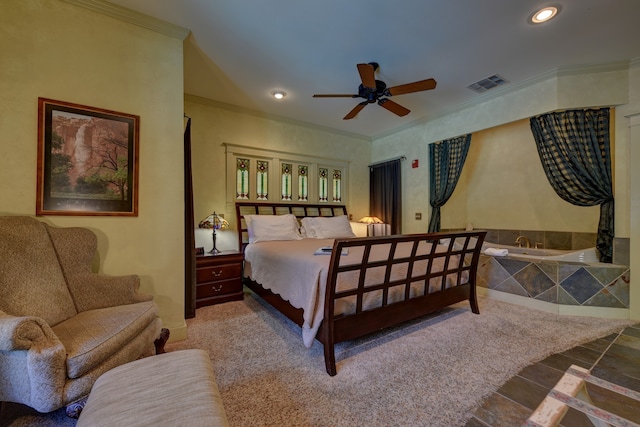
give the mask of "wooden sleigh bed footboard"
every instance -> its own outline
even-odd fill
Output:
[[[340,342],[347,341],[418,318],[458,302],[468,300],[472,311],[479,315],[476,293],[476,272],[486,231],[455,232],[356,238],[341,238],[333,240],[333,248],[328,259],[328,268],[323,304],[323,316],[315,338],[323,344],[326,371],[331,376],[336,375],[335,345]],[[295,307],[282,297],[249,278],[244,278],[245,285],[262,298],[301,327],[304,323],[303,310]],[[243,245],[243,235],[246,231],[242,212],[269,214],[277,212],[261,203],[238,203],[236,209],[238,216],[240,241]],[[304,204],[306,210],[299,216],[346,215],[345,207],[321,205],[322,210],[315,210]],[[285,209],[279,204],[277,209]],[[340,254],[351,254],[346,257]]]

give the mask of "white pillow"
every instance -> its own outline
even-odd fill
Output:
[[[314,218],[312,217],[305,217],[301,219],[301,228],[300,230],[303,237],[310,238],[316,238],[316,234],[314,228],[313,222]]]
[[[303,221],[308,238],[310,233],[310,231],[314,238],[324,239],[333,238],[346,238],[357,237],[353,231],[346,215],[340,215],[342,216],[328,217],[320,217],[310,218],[311,231]]]
[[[249,243],[256,243],[260,241],[287,240],[298,240],[302,239],[298,230],[298,223],[294,214],[287,214],[285,215],[245,215],[244,217],[246,222],[249,239]]]

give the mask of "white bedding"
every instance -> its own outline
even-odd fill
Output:
[[[310,348],[324,315],[324,301],[330,256],[313,254],[320,247],[333,245],[334,239],[304,239],[290,241],[268,241],[249,244],[245,250],[245,262],[244,275],[259,283],[265,288],[279,295],[293,306],[303,310],[302,336],[304,345]],[[363,247],[350,247],[348,253],[340,257],[340,265],[360,264],[363,256]],[[336,290],[340,291],[357,286],[358,271],[340,274]],[[365,285],[383,282],[386,267],[378,267],[367,271]],[[367,309],[380,306],[383,292],[368,292],[362,305]],[[335,311],[341,313],[353,312],[355,300],[346,298],[336,301]],[[372,247],[370,260],[386,260],[390,245]],[[407,263],[393,265],[390,278],[404,278],[407,274]],[[399,244],[396,250],[396,258],[410,256],[410,244]],[[415,262],[412,277],[426,272],[426,261]],[[424,285],[424,281],[411,286],[411,294],[422,293]],[[419,253],[426,253],[431,245],[422,242]],[[431,287],[440,287],[441,279],[432,279]],[[447,287],[455,285],[455,277],[448,277]],[[446,246],[438,246],[437,252],[446,251]],[[440,271],[441,267],[432,267],[432,271]],[[452,262],[457,263],[457,257],[452,257]],[[391,301],[401,299],[391,296]],[[442,265],[442,259],[438,259]]]

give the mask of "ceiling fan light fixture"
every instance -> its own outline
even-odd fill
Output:
[[[548,21],[556,16],[558,12],[558,8],[554,6],[550,6],[539,10],[532,15],[531,20],[532,23],[537,24],[543,23]]]
[[[282,100],[287,95],[286,92],[285,92],[281,90],[275,90],[271,92],[271,95],[277,100]]]
[[[357,94],[314,94],[313,98],[347,97],[345,98],[363,98],[364,100],[356,105],[343,119],[348,120],[353,119],[363,108],[369,104],[377,103],[387,110],[401,117],[410,113],[410,110],[385,97],[387,97],[424,91],[435,89],[437,82],[431,78],[410,83],[389,87],[382,81],[375,79],[375,71],[379,66],[375,61],[367,64],[363,63],[356,64],[360,76],[361,84],[359,85]]]

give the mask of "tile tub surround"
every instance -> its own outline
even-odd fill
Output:
[[[553,261],[543,261],[519,259],[515,256],[493,257],[482,254],[478,268],[478,286],[494,290],[555,304],[588,307],[629,308],[630,271],[628,266],[600,263],[594,265]]]

